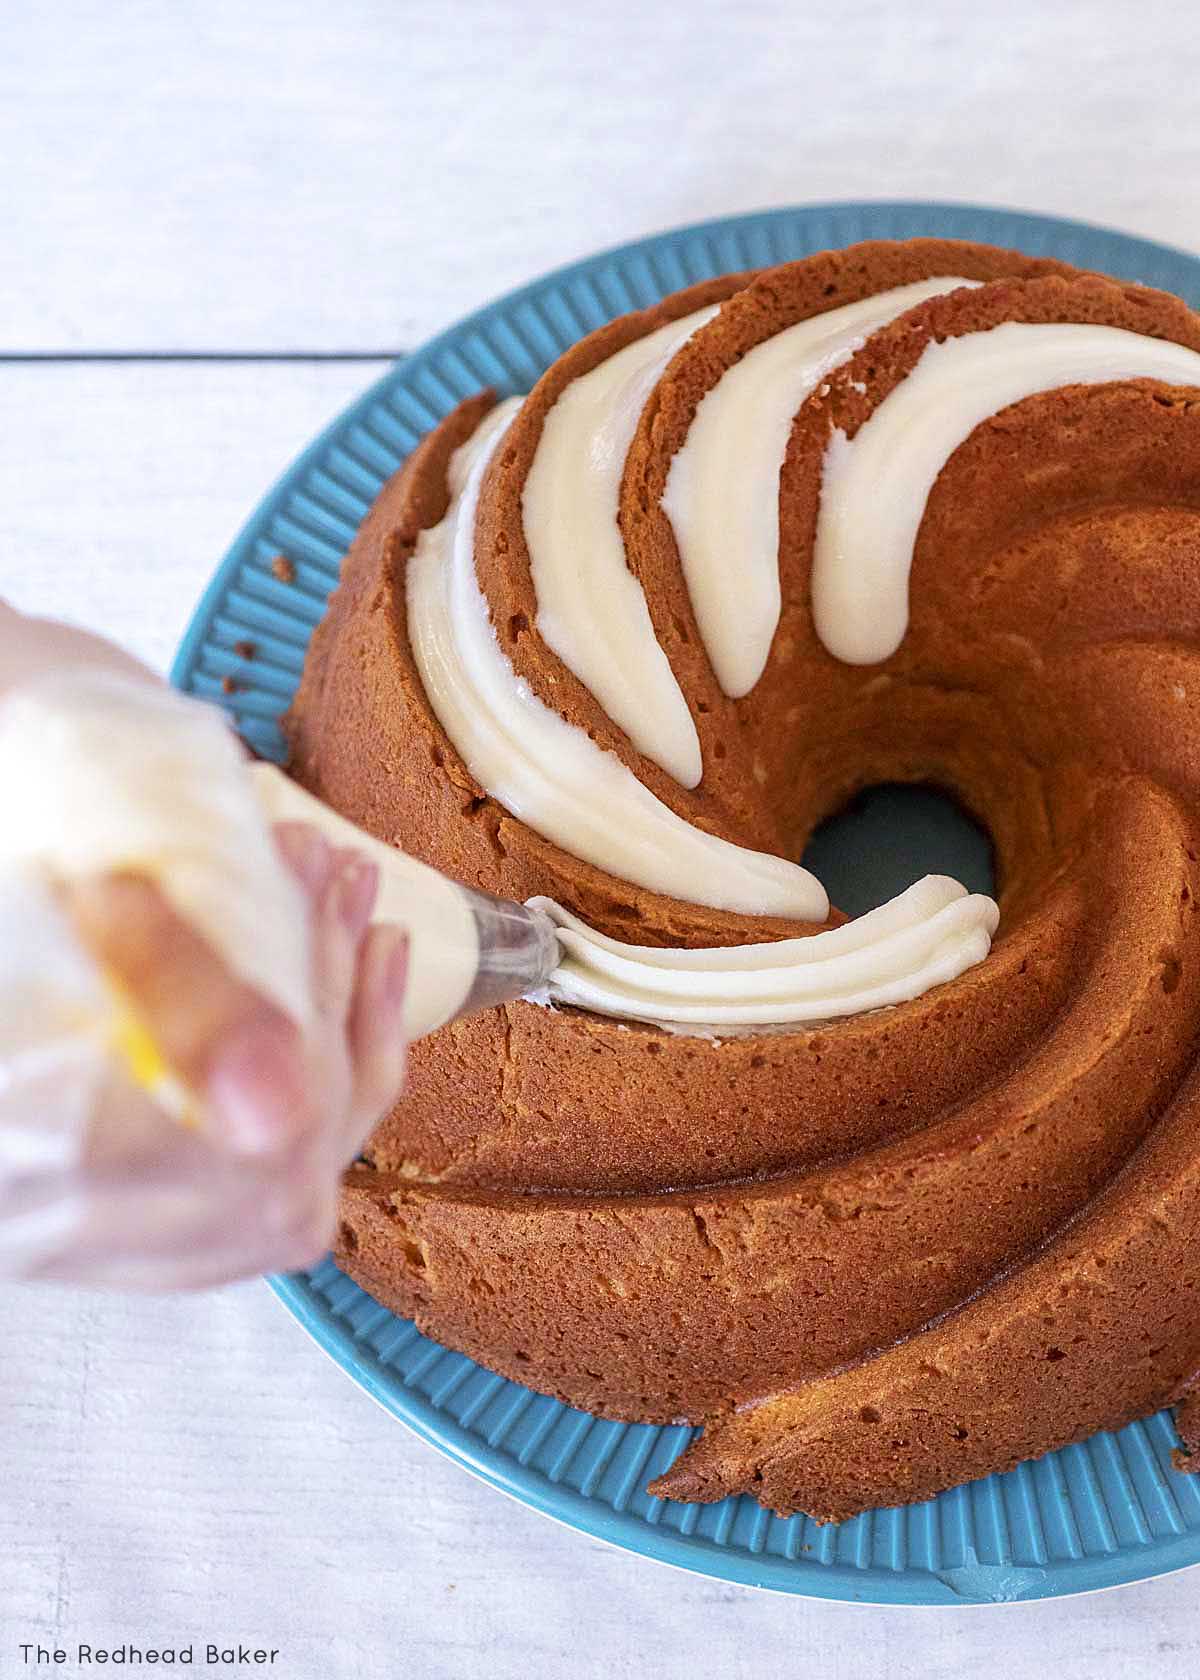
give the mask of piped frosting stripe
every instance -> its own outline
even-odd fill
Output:
[[[522,518],[538,605],[537,628],[544,641],[593,694],[611,720],[624,730],[637,749],[690,789],[700,782],[703,771],[700,743],[689,707],[656,636],[641,583],[628,569],[618,519],[623,468],[645,401],[675,352],[718,311],[711,305],[636,340],[566,387],[547,415],[523,491]]]
[[[977,426],[1017,401],[1064,386],[1149,378],[1173,383],[1200,384],[1200,353],[1173,342],[1105,325],[1010,323],[928,344],[916,365],[850,438],[835,429],[825,456],[812,581],[814,623],[822,642],[835,657],[856,666],[882,662],[894,654],[904,640],[909,614],[909,577],[916,540],[928,497],[943,466]]]
[[[549,999],[609,1015],[657,1024],[682,1023],[715,1027],[815,1021],[847,1016],[908,1000],[963,972],[986,956],[999,918],[995,903],[946,877],[929,875],[883,906],[840,927],[804,938],[715,949],[672,949],[637,947],[602,935],[549,899],[530,900],[555,920],[564,956],[549,985]]]

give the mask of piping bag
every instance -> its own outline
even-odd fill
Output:
[[[61,901],[64,887],[99,875],[127,871],[149,879],[239,977],[305,1028],[312,1014],[308,903],[274,848],[272,823],[312,823],[337,847],[354,846],[381,866],[373,919],[405,926],[410,942],[404,1029],[413,1040],[458,1017],[543,987],[561,958],[554,922],[543,911],[466,888],[356,828],[266,762],[251,761],[220,710],[136,675],[83,665],[40,677],[12,691],[0,704],[0,1212],[0,1274],[50,1276],[158,1287],[199,1283],[312,1258],[314,1232],[330,1211],[310,1212],[315,1181],[334,1186],[341,1161],[312,1158],[298,1172],[215,1149],[205,1137],[203,1106],[164,1059],[136,1006],[79,937]],[[279,1231],[297,1233],[295,1257],[280,1252]]]
[[[403,925],[411,938],[405,1036],[415,1040],[457,1016],[507,1001],[545,983],[561,958],[554,924],[543,911],[465,887],[363,831],[265,761],[249,759],[219,710],[163,687],[96,669],[41,679],[0,706],[0,782],[10,803],[0,830],[0,881],[22,874],[30,891],[109,872],[132,871],[149,878],[213,945],[233,971],[304,1025],[308,1014],[306,916],[299,892],[275,854],[268,826],[285,822],[311,823],[335,846],[356,848],[379,866],[379,887],[372,920]]]
[[[260,806],[270,823],[303,822],[318,828],[333,846],[356,848],[379,866],[379,885],[372,920],[406,926],[410,938],[409,977],[405,1006],[405,1034],[412,1042],[453,1019],[515,999],[545,985],[563,958],[555,924],[543,910],[466,887],[363,831],[292,781],[276,765],[256,760],[246,768]]]

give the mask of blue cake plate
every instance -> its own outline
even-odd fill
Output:
[[[327,1259],[309,1272],[271,1280],[277,1294],[324,1350],[386,1409],[483,1480],[574,1528],[646,1556],[731,1582],[830,1599],[928,1606],[1038,1599],[1126,1583],[1200,1562],[1200,1479],[1172,1471],[1174,1429],[1166,1413],[905,1509],[873,1511],[833,1527],[776,1517],[745,1496],[705,1507],[653,1500],[643,1488],[679,1454],[692,1433],[685,1427],[634,1426],[599,1420],[514,1384],[429,1340],[372,1299]],[[1016,247],[1164,288],[1200,307],[1200,259],[1179,250],[1084,223],[998,209],[941,203],[854,202],[797,207],[712,221],[648,238],[566,267],[498,300],[445,331],[392,368],[310,445],[256,508],[207,588],[183,639],[171,676],[179,686],[226,706],[253,747],[278,759],[284,749],[276,722],[296,687],[307,645],[358,525],[382,484],[428,430],[462,398],[488,384],[504,395],[524,392],[565,347],[609,319],[704,277],[781,262],[867,238],[956,237]],[[281,552],[294,564],[293,582],[277,579],[270,563]],[[234,651],[247,638],[256,646],[252,663]]]

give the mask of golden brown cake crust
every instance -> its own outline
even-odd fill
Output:
[[[686,293],[577,345],[543,380],[488,470],[477,532],[477,569],[506,651],[542,698],[623,758],[673,808],[728,838],[798,855],[814,824],[858,788],[882,780],[929,780],[953,789],[993,833],[1003,920],[989,960],[898,1009],[800,1031],[716,1041],[521,1003],[455,1024],[414,1047],[408,1096],[377,1131],[344,1192],[339,1262],[380,1300],[502,1373],[606,1416],[710,1421],[704,1437],[657,1485],[670,1497],[717,1498],[739,1490],[826,1518],[935,1491],[1179,1398],[1200,1364],[1194,1066],[1200,1020],[1200,717],[1191,722],[1200,608],[1200,394],[1148,382],[1069,387],[1020,402],[977,428],[947,464],[930,497],[915,552],[909,634],[893,659],[865,670],[835,662],[816,640],[807,598],[822,453],[833,425],[852,435],[932,341],[1008,321],[1098,321],[1200,347],[1200,322],[1177,299],[987,248],[918,242],[857,248]],[[485,394],[443,421],[380,496],[352,550],[289,719],[296,775],[357,822],[466,881],[516,897],[548,892],[606,930],[641,943],[716,943],[796,933],[641,891],[571,858],[504,812],[475,782],[428,708],[407,642],[403,573],[419,533],[445,511],[448,460],[491,403]],[[640,757],[537,636],[519,498],[548,404],[567,382],[643,333],[719,297],[729,299],[661,379],[627,461],[620,523],[664,647],[692,704],[705,753],[706,779],[690,794]],[[913,279],[947,272],[985,283],[929,301],[879,332],[804,405],[795,424],[779,491],[784,611],[762,682],[742,701],[722,696],[702,651],[659,500],[670,461],[704,392],[737,356],[781,325]]]
[[[748,1487],[768,1506],[836,1522],[867,1508],[918,1501],[987,1470],[994,1473],[1103,1429],[1114,1430],[1164,1404],[1194,1370],[1200,1285],[1200,1170],[1194,1141],[1198,1093],[1192,1079],[1143,1152],[1085,1217],[1062,1233],[1050,1249],[947,1320],[859,1365],[719,1422],[652,1489],[674,1499],[713,1500]],[[1195,1440],[1194,1401],[1180,1409],[1184,1443]]]

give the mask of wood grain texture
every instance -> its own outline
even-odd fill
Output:
[[[0,591],[22,608],[108,629],[156,668],[166,669],[206,579],[255,502],[315,432],[384,370],[380,364],[0,365],[0,508]]]
[[[947,0],[913,9],[855,0],[840,9],[711,0],[672,10],[617,0],[597,19],[558,5],[316,3],[64,0],[5,20],[0,66],[0,350],[375,348],[410,343],[506,286],[595,247],[697,216],[819,197],[927,195],[1015,203],[1103,220],[1183,244],[1200,245],[1199,128],[1189,118],[1200,53],[1188,10],[1168,4],[1015,5],[1000,28]],[[128,1300],[41,1289],[1,1288],[0,1672],[19,1672],[19,1640],[256,1641],[283,1648],[276,1672],[290,1680],[472,1679],[817,1676],[824,1680],[944,1680],[1004,1674],[1014,1680],[1184,1680],[1200,1671],[1194,1573],[1080,1600],[941,1615],[783,1600],[671,1571],[567,1532],[473,1481],[384,1415],[318,1354],[260,1283],[191,1298]],[[106,630],[162,668],[211,569],[256,498],[314,431],[379,371],[368,365],[0,366],[0,592]]]
[[[305,0],[208,0],[200,7],[155,0],[60,0],[7,23],[0,61],[0,154],[10,161],[0,202],[0,343],[8,347],[405,348],[496,292],[596,248],[703,216],[829,197],[944,197],[1007,204],[1104,220],[1186,245],[1200,245],[1200,126],[1187,115],[1200,73],[1200,32],[1179,0],[1012,1],[1003,16],[948,0],[907,7],[870,0],[820,7],[766,0],[697,0],[685,7],[616,0],[600,8],[544,0],[351,0],[335,8]]]

